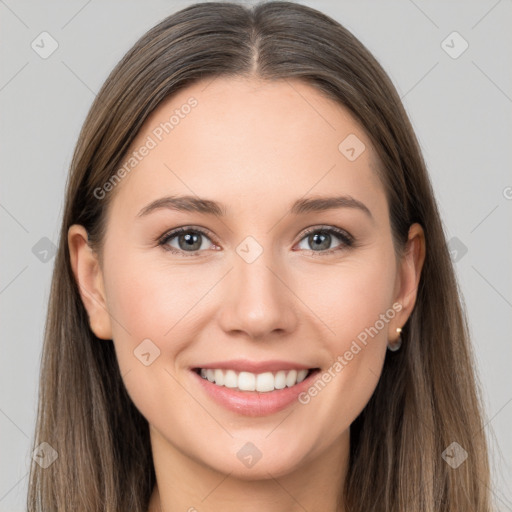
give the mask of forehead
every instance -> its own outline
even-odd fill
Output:
[[[148,202],[166,194],[178,193],[211,198],[237,207],[282,203],[308,194],[345,193],[370,202],[378,201],[382,191],[375,170],[377,164],[369,138],[351,114],[341,105],[325,96],[311,85],[295,80],[266,81],[242,78],[218,77],[201,81],[179,91],[159,105],[147,119],[128,150],[125,162],[130,170],[116,188],[115,204],[126,212],[142,207]]]

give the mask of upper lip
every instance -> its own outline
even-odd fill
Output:
[[[245,371],[258,374],[256,373],[272,372],[281,370],[304,369],[310,369],[315,367],[294,362],[278,360],[258,361],[253,361],[245,359],[236,359],[238,360],[220,361],[211,363],[207,363],[195,366],[191,369],[230,369],[238,372]]]

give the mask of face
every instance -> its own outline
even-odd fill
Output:
[[[85,245],[78,247],[79,226],[70,230],[69,238],[75,274],[80,281],[92,328],[100,338],[113,340],[123,380],[133,402],[150,424],[152,442],[168,453],[174,453],[201,466],[246,478],[285,474],[335,451],[374,392],[382,369],[388,340],[394,341],[412,309],[419,272],[415,258],[397,260],[392,240],[386,197],[375,170],[378,164],[369,137],[343,107],[321,95],[315,88],[297,81],[264,82],[229,78],[218,78],[193,84],[160,105],[147,120],[127,154],[138,151],[137,164],[116,184],[109,210],[103,260],[99,267]],[[188,201],[153,203],[164,197],[190,196]],[[316,199],[339,198],[328,203]]]

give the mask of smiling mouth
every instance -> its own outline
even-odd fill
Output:
[[[243,371],[238,372],[231,369],[212,369],[194,368],[193,371],[203,378],[220,387],[230,388],[237,391],[247,391],[270,392],[295,386],[320,370],[319,368],[303,369],[281,370],[274,372],[255,373]]]

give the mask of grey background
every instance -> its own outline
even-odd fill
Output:
[[[486,432],[491,448],[495,496],[499,510],[512,511],[512,339],[512,177],[511,166],[512,116],[512,9],[511,0],[453,1],[303,1],[340,21],[370,49],[389,74],[400,93],[422,147],[436,193],[447,236],[454,250],[458,278],[465,300],[486,408]],[[24,511],[34,426],[41,345],[53,262],[52,252],[43,252],[58,242],[66,176],[79,130],[94,96],[112,68],[140,35],[169,14],[194,2],[186,1],[69,0],[48,2],[0,0],[0,57],[1,161],[0,220],[2,232],[0,290],[1,322],[0,393],[0,511]],[[30,45],[45,30],[59,43],[56,51],[44,60]],[[441,44],[455,30],[470,44],[458,58],[451,58]],[[462,48],[460,39],[447,39],[452,53]]]

